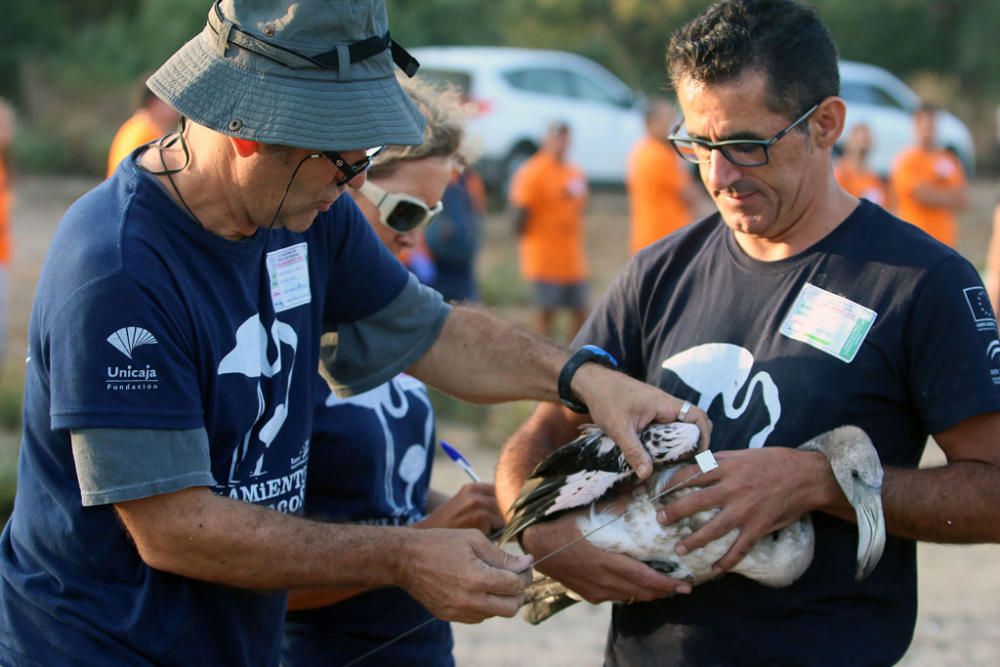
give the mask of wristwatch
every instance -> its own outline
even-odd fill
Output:
[[[588,408],[574,396],[570,388],[571,381],[579,367],[585,363],[594,362],[611,369],[618,370],[619,365],[616,359],[608,352],[594,345],[584,345],[571,356],[561,370],[558,379],[558,395],[563,405],[577,413],[588,413]]]

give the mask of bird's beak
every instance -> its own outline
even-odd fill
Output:
[[[854,481],[855,501],[854,506],[857,518],[858,538],[856,581],[860,581],[869,576],[879,562],[885,546],[885,523],[881,498],[881,487],[874,488],[859,481]]]

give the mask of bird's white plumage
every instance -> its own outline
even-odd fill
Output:
[[[616,507],[601,509],[593,506],[589,513],[576,519],[582,534],[590,533],[604,524],[609,524],[590,535],[589,542],[605,550],[625,554],[651,564],[675,578],[698,585],[717,576],[711,566],[724,556],[739,535],[736,529],[714,541],[681,557],[674,553],[677,544],[713,519],[719,513],[718,509],[702,511],[665,527],[658,523],[656,514],[663,504],[651,499],[668,487],[676,466],[659,473],[651,483],[636,489],[624,510],[628,513],[620,520],[609,523],[622,512]],[[811,519],[806,515],[792,524],[766,537],[731,571],[772,587],[787,586],[803,574],[812,560],[815,542]],[[696,491],[698,487],[682,488],[669,495],[672,501]]]
[[[539,464],[526,481],[520,494],[511,507],[511,517],[500,541],[507,541],[529,526],[545,518],[576,507],[585,507],[611,492],[617,484],[637,479],[634,473],[612,439],[596,426],[589,425],[582,428],[579,437],[561,447]],[[698,448],[699,428],[693,424],[675,422],[668,424],[652,424],[639,433],[639,440],[656,466],[691,457]]]
[[[678,557],[674,552],[677,544],[713,519],[719,513],[718,509],[703,511],[665,526],[659,524],[655,516],[669,498],[657,496],[670,487],[670,480],[681,465],[662,467],[644,484],[633,490],[629,496],[620,496],[592,504],[589,512],[577,518],[578,527],[591,543],[605,550],[625,554],[648,563],[673,577],[698,584],[716,577],[711,567],[728,552],[739,533],[735,530],[705,546]],[[852,426],[844,426],[822,434],[800,445],[799,449],[822,452],[829,461],[835,478],[857,514],[858,527],[857,580],[868,576],[880,560],[885,541],[884,520],[881,502],[882,470],[877,451],[863,430]],[[772,587],[789,586],[804,573],[812,561],[815,545],[814,528],[807,513],[788,526],[763,538],[731,571]],[[569,605],[578,595],[558,592],[558,584],[549,580],[534,583],[529,589],[526,618],[536,624]],[[673,491],[666,495],[673,500],[697,491],[699,487],[691,486]]]
[[[544,513],[548,515],[585,504],[591,500],[581,502],[581,498],[599,498],[620,480],[630,473],[595,471],[587,470],[571,474],[567,476],[552,504]]]

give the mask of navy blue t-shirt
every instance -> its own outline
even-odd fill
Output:
[[[326,521],[405,526],[424,519],[435,446],[435,419],[424,384],[402,373],[385,384],[350,398],[336,398],[321,381],[312,439],[306,498],[306,516]],[[282,651],[283,667],[316,667],[345,664],[426,622],[433,615],[406,592],[394,587],[372,590],[323,608],[288,612]],[[372,659],[372,664],[448,667],[454,664],[452,656],[453,641],[449,624],[437,619],[380,650]]]
[[[76,202],[64,216],[42,270],[30,324],[25,393],[25,420],[14,512],[0,540],[0,663],[19,665],[98,665],[121,664],[277,665],[285,603],[285,593],[243,590],[186,579],[144,565],[110,503],[82,501],[69,431],[91,429],[207,430],[214,493],[292,513],[302,512],[321,331],[367,317],[397,297],[409,276],[379,242],[349,197],[342,197],[304,233],[264,229],[242,242],[227,241],[205,230],[176,206],[155,180],[126,159],[112,178]],[[163,480],[164,491],[184,487],[175,480]],[[156,493],[156,479],[144,496]]]
[[[800,255],[774,262],[757,262],[744,253],[717,214],[646,248],[623,270],[577,338],[577,344],[596,343],[621,360],[627,373],[705,408],[713,422],[712,450],[796,445],[840,425],[854,424],[869,433],[885,466],[917,467],[927,438],[973,416],[1000,409],[1000,352],[996,321],[977,273],[967,260],[864,199],[854,212],[828,236]],[[915,542],[890,536],[880,563],[868,579],[855,583],[856,526],[825,514],[815,513],[816,545],[814,561],[802,578],[787,588],[772,589],[732,573],[696,588],[692,594],[614,608],[606,657],[609,665],[886,665],[896,663],[911,641],[916,611]]]

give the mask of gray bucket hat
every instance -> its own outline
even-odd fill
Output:
[[[337,151],[363,149],[388,144],[417,145],[423,141],[424,118],[395,79],[394,61],[411,77],[419,63],[390,38],[384,0],[217,0],[210,9],[206,28],[178,51],[146,81],[150,89],[184,116],[201,125],[227,135],[268,144]]]

